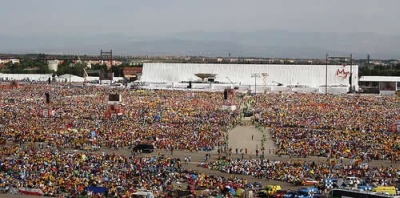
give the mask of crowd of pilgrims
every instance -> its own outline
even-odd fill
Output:
[[[287,155],[294,160],[284,161],[272,161],[259,159],[259,154],[256,159],[224,159],[200,164],[199,166],[210,169],[234,174],[251,175],[255,177],[284,181],[295,184],[300,184],[304,178],[312,178],[321,181],[326,178],[344,178],[348,176],[354,176],[367,181],[375,185],[395,185],[400,171],[397,164],[400,159],[400,135],[394,131],[392,125],[395,121],[400,120],[400,108],[399,99],[394,96],[385,97],[373,95],[326,95],[304,94],[270,94],[266,96],[258,96],[254,98],[247,98],[246,102],[254,106],[254,123],[260,127],[267,129],[275,143],[274,154],[281,156]],[[326,157],[327,161],[319,162],[295,159],[308,157],[309,156]],[[374,160],[386,160],[387,166],[370,166],[369,162]],[[347,162],[342,159],[351,159],[351,163]],[[268,148],[260,148],[264,150]]]
[[[117,89],[104,86],[68,87],[58,84],[26,84],[16,89],[1,90],[0,127],[2,146],[0,152],[0,188],[5,189],[24,187],[41,189],[47,196],[63,193],[84,193],[87,186],[100,186],[109,188],[111,194],[126,195],[138,188],[152,189],[158,197],[168,196],[173,187],[171,183],[179,181],[195,184],[202,183],[222,184],[228,182],[242,184],[247,183],[240,179],[207,176],[199,173],[182,170],[180,160],[157,157],[139,157],[118,154],[118,149],[131,148],[141,142],[151,142],[158,149],[175,149],[195,152],[203,149],[225,150],[228,131],[239,123],[243,114],[240,109],[230,112],[220,109],[226,102],[220,92],[195,92],[164,90],[139,90]],[[246,103],[252,103],[254,111],[255,124],[269,128],[276,145],[274,151],[276,155],[307,156],[315,155],[338,159],[342,157],[363,160],[390,159],[394,162],[398,159],[400,146],[400,137],[389,131],[391,123],[399,117],[400,110],[394,97],[321,95],[313,94],[271,94],[255,96],[245,96],[237,93],[232,102],[240,106]],[[290,182],[304,176],[324,177],[328,166],[323,164],[315,164],[311,166],[304,162],[284,162],[244,161],[224,160],[226,161],[209,162],[200,165],[208,168],[233,173],[247,174]],[[108,94],[121,94],[123,115],[106,117]],[[360,172],[361,176],[368,174],[392,174],[395,169],[368,169]],[[77,152],[70,150],[85,147],[114,149],[114,153],[106,154],[91,150]],[[42,111],[52,109],[55,113],[48,117]],[[345,169],[347,174],[359,174],[352,169]],[[51,96],[48,104],[45,99],[45,92]],[[43,143],[49,146],[41,148]],[[298,167],[293,169],[288,166]]]
[[[261,97],[257,99],[256,108],[259,114],[257,121],[260,125],[271,128],[271,134],[277,146],[275,151],[277,155],[312,156],[321,156],[338,158],[342,157],[349,158],[360,158],[372,160],[387,159],[394,161],[398,161],[400,156],[400,137],[397,132],[392,131],[392,124],[400,119],[400,105],[398,97],[394,96],[389,96],[385,97],[373,95],[324,95],[302,94],[295,94],[291,95],[271,95],[267,97]]]
[[[18,88],[1,90],[0,127],[1,136],[0,163],[0,190],[4,193],[20,188],[39,189],[47,196],[75,196],[89,193],[87,189],[92,186],[108,188],[108,194],[117,197],[128,196],[138,189],[147,189],[152,191],[156,197],[171,197],[174,190],[174,184],[185,183],[191,191],[200,185],[210,187],[231,185],[242,186],[248,182],[239,178],[226,178],[218,176],[211,176],[182,168],[180,158],[165,158],[157,153],[144,157],[135,153],[122,154],[118,151],[130,149],[140,143],[153,144],[157,149],[197,151],[202,150],[220,150],[225,142],[225,137],[229,129],[236,125],[239,119],[239,112],[227,112],[220,109],[224,101],[220,93],[191,92],[160,90],[140,90],[118,89],[105,86],[66,86],[58,84],[24,84]],[[113,114],[111,118],[107,116],[109,94],[121,94],[122,115]],[[46,92],[50,97],[46,99]],[[48,110],[54,113],[48,114]]]

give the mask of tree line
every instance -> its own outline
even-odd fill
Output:
[[[61,63],[58,67],[58,71],[50,71],[46,60],[39,57],[33,58],[29,57],[21,59],[19,63],[12,63],[10,62],[6,63],[4,68],[0,70],[1,73],[26,74],[45,74],[52,73],[59,76],[65,74],[71,74],[79,76],[83,76],[85,66],[86,62],[78,63],[74,63],[70,60],[66,60]],[[386,66],[359,66],[359,76],[400,76],[400,64],[393,64]],[[115,77],[122,77],[123,75],[122,68],[131,66],[128,62],[125,62],[121,65],[112,67],[110,70],[106,65],[98,64],[92,64],[91,68],[87,68],[87,72],[91,75],[102,72],[114,72]]]
[[[393,65],[383,66],[368,66],[360,67],[359,70],[359,75],[362,76],[400,76],[400,64],[391,64]]]
[[[38,59],[24,58],[26,59],[21,59],[19,63],[14,63],[10,62],[6,63],[4,68],[0,70],[0,73],[19,74],[47,74],[51,73],[59,76],[65,74],[71,74],[83,77],[84,73],[84,68],[87,66],[85,62],[79,63],[74,63],[70,60],[66,60],[59,64],[57,71],[50,70],[48,66],[47,61]],[[96,73],[105,72],[114,72],[115,77],[122,77],[123,75],[122,68],[124,67],[131,66],[127,63],[124,63],[121,65],[110,68],[103,64],[91,64],[91,68],[86,68],[87,72],[92,75],[96,75]]]

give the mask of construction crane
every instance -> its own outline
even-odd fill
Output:
[[[87,77],[88,75],[86,70],[86,66],[84,66],[83,69],[83,76],[84,80],[83,85],[86,85],[87,81]]]
[[[77,56],[78,60],[77,62],[84,65],[82,66],[83,72],[83,76],[84,80],[83,85],[86,85],[87,81],[87,77],[88,75],[86,69],[88,68],[88,64],[86,62],[82,62],[82,61],[79,56],[79,55]]]
[[[279,86],[283,86],[283,84],[275,81],[272,81],[272,83],[276,83],[278,87]]]
[[[233,84],[236,84],[232,82],[229,77],[226,77],[232,85],[234,85],[234,88],[235,90],[239,89],[239,86],[236,85],[236,86]]]
[[[83,63],[82,62],[80,58],[79,55],[77,56],[78,60],[77,62],[79,63]]]

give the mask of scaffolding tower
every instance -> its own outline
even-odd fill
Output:
[[[267,73],[262,73],[263,81],[263,85],[264,93],[268,92],[267,91],[267,77],[270,75]]]

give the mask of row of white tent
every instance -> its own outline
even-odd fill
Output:
[[[43,82],[48,81],[48,78],[53,79],[52,74],[6,74],[0,73],[0,81],[10,81],[14,80],[28,82]],[[58,82],[84,82],[85,78],[78,76],[70,74],[65,74],[60,76],[56,76],[55,79]],[[88,76],[86,79],[88,82],[93,81],[98,81],[100,77],[96,77]],[[113,80],[116,81],[123,80],[123,78],[121,77],[114,77]]]

